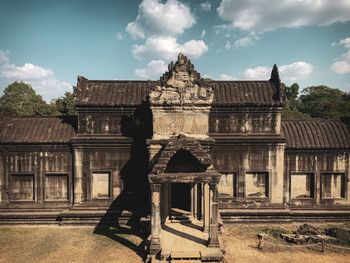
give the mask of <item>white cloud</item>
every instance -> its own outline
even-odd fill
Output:
[[[71,90],[72,86],[70,83],[58,80],[55,76],[52,70],[44,68],[40,66],[29,63],[26,63],[22,66],[17,66],[10,61],[9,52],[5,52],[0,49],[0,77],[3,81],[7,82],[18,81],[23,81],[31,85],[35,89],[37,93],[41,95],[47,100],[53,99],[63,95],[65,91]]]
[[[231,49],[232,45],[232,44],[228,39],[225,44],[225,49],[227,49],[227,50]]]
[[[222,80],[234,80],[235,78],[233,76],[226,74],[220,74],[219,79]]]
[[[181,34],[187,29],[192,27],[196,22],[196,18],[192,13],[190,7],[176,0],[168,0],[164,2],[160,0],[143,0],[139,6],[138,14],[135,20],[127,25],[126,30],[133,38],[140,38],[145,39],[145,42],[141,44],[134,44],[132,47],[132,53],[134,57],[141,60],[145,59],[150,60],[161,60],[168,61],[176,58],[179,52],[184,53],[192,59],[198,58],[209,49],[203,40],[190,40],[184,43],[178,43],[176,37]],[[137,70],[138,76],[143,75],[143,71]],[[202,39],[206,33],[204,29],[201,34]]]
[[[134,73],[135,73],[135,75],[141,78],[147,79],[151,79],[153,77],[160,77],[163,73],[167,71],[167,64],[162,60],[152,60],[142,69],[136,69]]]
[[[350,50],[346,51],[348,52],[342,54],[340,57],[336,58],[336,60],[331,66],[331,68],[335,73],[340,74],[345,74],[350,73]],[[350,37],[349,37],[339,41],[339,44],[344,46],[346,48],[350,49]]]
[[[338,58],[336,60],[331,66],[331,68],[335,73],[340,74],[345,74],[350,73],[350,50],[349,50],[345,53],[344,53]]]
[[[140,3],[137,18],[132,22],[128,23],[126,30],[133,38],[145,38],[155,36],[175,36],[181,34],[185,30],[192,27],[197,21],[188,6],[176,0],[169,0],[163,4],[160,0],[144,0]]]
[[[38,94],[42,95],[44,99],[49,101],[52,99],[57,98],[61,96],[63,96],[66,91],[72,91],[72,86],[70,83],[56,79],[57,78],[53,77],[51,78],[47,78],[31,80],[23,80],[26,82],[32,85],[32,86],[36,91]]]
[[[340,42],[338,42],[346,48],[349,48],[350,50],[350,37],[340,40]]]
[[[226,41],[225,48],[226,50],[233,48],[238,49],[242,47],[247,47],[252,45],[256,42],[255,41],[259,39],[259,36],[256,35],[254,31],[251,31],[249,35],[235,40],[236,41],[232,42],[229,40]]]
[[[270,31],[279,28],[290,28],[303,26],[320,25],[328,25],[337,22],[344,22],[350,20],[350,4],[349,0],[297,0],[262,0],[258,1],[254,0],[222,0],[217,10],[220,17],[225,20],[231,22],[231,27],[246,31],[254,31],[261,32]]]
[[[0,66],[9,64],[10,63],[9,56],[10,55],[9,51],[6,51],[0,50]]]
[[[287,65],[283,65],[279,67],[279,71],[282,79],[287,80],[294,81],[308,77],[313,71],[313,67],[310,63],[302,62],[304,61],[299,61]]]
[[[124,40],[124,36],[121,32],[117,32],[116,36],[118,40]]]
[[[271,68],[263,66],[259,66],[254,68],[249,68],[244,71],[244,77],[248,79],[268,79],[271,72]]]
[[[334,62],[331,66],[331,68],[335,73],[339,74],[343,74],[350,73],[350,63],[347,61],[336,61],[338,62]]]
[[[211,79],[212,78],[210,74],[206,74],[202,75],[203,78],[207,78]]]
[[[280,76],[283,82],[284,81],[294,81],[308,77],[313,71],[313,67],[310,63],[302,62],[304,61],[299,61],[289,64],[280,66],[279,69]],[[271,73],[272,67],[260,66],[258,66],[258,67],[246,69],[244,72],[244,77],[247,79],[269,79]]]
[[[252,45],[253,41],[254,40],[250,37],[243,37],[245,38],[241,38],[235,41],[234,44],[235,48],[238,49],[240,47],[246,47]]]
[[[38,79],[52,77],[54,73],[50,70],[30,63],[26,63],[21,67],[16,66],[13,64],[8,64],[3,67],[1,71],[2,75],[4,78],[15,79],[27,79],[25,80],[34,79]]]
[[[340,57],[340,59],[346,61],[350,61],[350,50],[346,51],[348,52],[342,54]]]
[[[159,59],[167,61],[171,60],[176,58],[179,52],[181,52],[188,56],[192,59],[196,59],[205,53],[208,49],[204,41],[200,40],[191,40],[182,44],[178,43],[175,37],[152,37],[147,39],[145,43],[141,45],[136,44],[132,46],[132,52],[135,58],[140,59]]]
[[[200,4],[200,9],[203,11],[210,11],[211,9],[211,3],[207,1],[208,2],[204,2]]]

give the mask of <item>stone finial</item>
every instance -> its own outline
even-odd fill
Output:
[[[269,81],[275,84],[275,86],[277,86],[281,84],[281,80],[280,80],[278,68],[276,64],[275,63],[271,72],[271,76]]]
[[[81,91],[85,87],[88,80],[87,78],[86,80],[86,78],[82,76],[78,76],[77,79],[77,86],[73,87],[73,95],[75,99],[76,102],[77,100],[77,93]]]
[[[281,82],[281,80],[279,74],[278,68],[276,64],[275,63],[271,72],[271,76],[269,80],[276,88],[276,91],[274,97],[277,101],[278,100],[282,102],[285,102],[286,98],[285,90],[284,86]]]
[[[78,76],[77,78],[77,82],[84,82],[89,80],[87,79],[86,78],[82,76]]]
[[[178,55],[178,60],[177,60],[180,64],[184,64],[182,63],[186,62],[187,58],[188,57],[184,56],[184,54],[180,52]]]
[[[177,60],[174,64],[174,62],[169,63],[168,67],[168,71],[163,74],[160,79],[161,84],[163,85],[177,73],[182,72],[188,75],[191,79],[195,81],[199,81],[201,80],[201,76],[200,75],[195,69],[190,59],[187,58],[183,53],[179,53],[178,56]]]

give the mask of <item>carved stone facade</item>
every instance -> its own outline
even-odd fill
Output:
[[[149,92],[150,102],[153,115],[154,138],[161,139],[167,139],[172,136],[176,136],[180,134],[191,135],[191,137],[202,138],[208,137],[209,131],[209,114],[213,101],[214,93],[213,89],[214,84],[201,78],[200,74],[195,70],[193,65],[189,59],[180,53],[178,59],[175,63],[170,63],[168,67],[169,71],[164,74],[157,83]]]
[[[334,210],[340,210],[345,217],[350,217],[349,181],[350,169],[350,134],[345,124],[338,121],[326,120],[282,120],[281,113],[286,101],[285,88],[279,77],[278,70],[274,65],[270,80],[254,81],[221,81],[203,79],[186,56],[179,54],[177,61],[169,64],[168,71],[156,81],[124,81],[90,80],[80,76],[74,92],[76,99],[77,116],[65,117],[24,117],[5,115],[0,119],[0,205],[7,211],[6,217],[0,214],[0,222],[12,221],[11,212],[18,212],[22,209],[57,209],[57,213],[48,220],[65,222],[79,216],[74,209],[81,206],[87,208],[108,207],[112,210],[122,209],[147,215],[151,213],[152,191],[159,192],[159,222],[164,223],[172,214],[172,208],[180,206],[201,222],[203,229],[210,232],[211,224],[210,209],[217,209],[225,222],[233,220],[254,220],[266,216],[272,218],[280,216],[291,219],[311,215],[313,210],[321,211],[318,216],[324,218],[335,218]],[[218,191],[215,198],[209,193]],[[176,192],[183,192],[184,199]]]

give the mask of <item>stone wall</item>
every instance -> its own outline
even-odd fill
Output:
[[[79,134],[82,135],[100,134],[104,134],[121,135],[122,133],[122,120],[132,115],[133,109],[121,110],[116,112],[106,111],[96,111],[92,109],[87,109],[79,111],[78,120],[78,124]]]
[[[72,155],[67,147],[47,147],[35,150],[35,148],[12,151],[7,152],[2,159],[4,164],[4,170],[1,182],[2,182],[4,190],[2,192],[2,203],[6,204],[35,207],[47,207],[60,205],[66,205],[72,203]]]
[[[111,200],[116,197],[121,193],[123,187],[120,173],[130,158],[130,148],[124,148],[120,149],[116,148],[108,148],[98,147],[100,148],[87,149],[83,149],[83,170],[82,183],[83,201],[104,200],[108,199]],[[106,188],[108,188],[108,192],[107,196],[101,192],[105,192]],[[96,193],[100,190],[100,196]],[[95,188],[101,188],[98,190]]]
[[[280,134],[281,126],[281,114],[280,109],[268,108],[258,108],[222,109],[213,108],[209,116],[209,134],[214,135],[217,133],[235,135],[250,135],[254,134],[259,135],[273,135]]]
[[[4,201],[2,200],[6,200],[6,184],[5,179],[6,181],[5,172],[5,167],[4,160],[5,156],[4,153],[0,152],[0,204]]]
[[[345,152],[328,150],[330,151],[287,151],[285,155],[285,162],[284,175],[286,183],[284,189],[285,195],[284,199],[292,205],[298,206],[302,205],[306,206],[315,205],[323,206],[334,205],[349,205],[350,203],[348,195],[350,189],[349,180],[349,154]],[[299,196],[291,191],[302,191],[303,188],[305,191],[305,196]],[[305,180],[299,178],[304,176]],[[303,185],[296,186],[298,183]]]
[[[224,147],[214,146],[211,153],[214,163],[216,169],[223,174],[231,174],[236,177],[231,181],[235,182],[234,188],[236,192],[236,196],[232,198],[222,198],[221,207],[233,206],[258,206],[283,205],[283,176],[284,154],[284,144],[268,145],[250,145],[248,144],[244,146],[228,146]],[[260,194],[256,194],[257,190],[260,189]]]

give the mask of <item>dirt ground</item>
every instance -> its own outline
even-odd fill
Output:
[[[142,250],[142,237],[135,236],[127,232],[113,229],[109,231],[106,230],[96,233],[92,227],[26,226],[2,226],[0,229],[0,262],[119,262],[142,262],[142,258],[144,254]],[[291,231],[297,229],[300,224],[292,223],[294,224],[237,224],[225,225],[224,232],[222,236],[226,249],[225,262],[243,262],[247,263],[252,262],[311,262],[315,263],[320,262],[350,262],[350,249],[336,249],[326,248],[326,253],[320,253],[320,246],[309,248],[310,249],[274,246],[265,244],[263,251],[258,251],[256,248],[257,243],[256,234],[267,228],[283,228]],[[328,226],[327,224],[312,224],[317,227],[324,228]],[[277,244],[283,244],[281,241],[271,239],[271,241]],[[330,224],[333,225],[343,225],[341,224]]]
[[[325,246],[325,252],[321,253],[321,246],[318,245],[307,248],[298,246],[288,245],[283,241],[273,238],[270,234],[267,238],[268,241],[276,245],[271,245],[265,242],[262,251],[256,249],[258,242],[256,236],[259,233],[267,229],[281,228],[286,230],[291,233],[299,228],[302,223],[278,224],[272,224],[268,223],[262,224],[240,224],[235,224],[225,225],[222,237],[226,249],[225,262],[248,263],[257,263],[292,262],[305,263],[310,262],[317,263],[334,262],[338,263],[345,262],[350,262],[350,246],[347,246],[348,249],[333,248]],[[349,228],[348,224],[335,223],[329,224],[312,223],[312,225],[320,229],[323,229],[332,226],[340,226]]]

